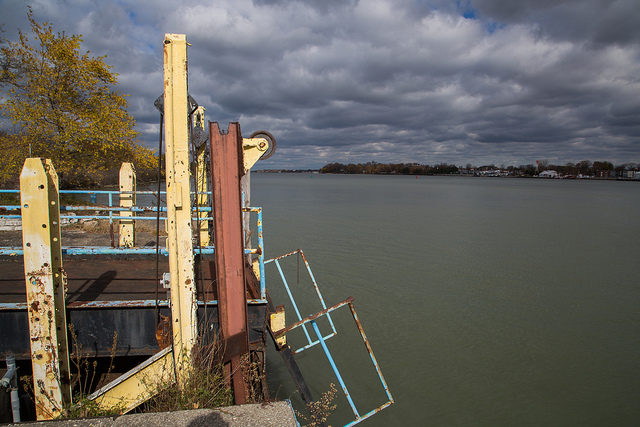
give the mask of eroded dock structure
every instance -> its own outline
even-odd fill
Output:
[[[204,110],[187,92],[187,38],[180,34],[166,34],[164,42],[164,94],[154,103],[160,111],[165,145],[165,191],[137,191],[134,165],[122,164],[119,190],[60,190],[54,164],[48,159],[30,158],[25,161],[18,190],[1,190],[19,196],[19,203],[1,206],[3,217],[21,219],[22,243],[0,248],[1,277],[0,282],[0,354],[15,359],[23,373],[32,373],[32,394],[37,420],[55,419],[74,403],[69,358],[71,351],[93,359],[114,357],[117,368],[87,397],[99,407],[126,413],[138,407],[164,387],[184,388],[193,365],[193,349],[198,345],[219,343],[216,359],[223,367],[224,379],[232,391],[235,404],[269,400],[266,378],[265,352],[268,340],[273,342],[305,403],[314,400],[294,355],[313,348],[322,350],[354,416],[346,425],[356,424],[394,403],[393,399],[355,309],[353,297],[327,307],[304,253],[300,250],[265,260],[262,208],[250,205],[249,173],[255,162],[274,153],[275,140],[269,132],[258,131],[243,139],[239,123],[230,123],[224,132],[215,121],[205,127]],[[374,408],[362,412],[352,397],[327,342],[340,331],[330,314],[342,308],[348,309],[387,399]],[[293,254],[303,260],[317,299],[317,311],[305,316],[300,310],[281,264]],[[108,221],[109,243],[70,245],[61,231],[62,220],[72,214],[75,220]],[[267,292],[265,265],[273,264],[288,298],[286,305],[276,306]],[[150,245],[140,246],[135,224],[152,221],[157,227]],[[89,200],[85,206],[61,206],[61,195],[71,193]],[[286,337],[294,331],[302,331],[304,342],[293,345]],[[18,398],[12,400],[14,422],[21,417]],[[153,206],[137,203],[141,196],[153,196]],[[284,313],[296,320],[287,326]],[[15,380],[16,374],[10,371],[7,375]]]

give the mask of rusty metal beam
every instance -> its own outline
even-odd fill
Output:
[[[22,217],[22,228],[27,301],[36,414],[38,420],[52,419],[59,415],[66,404],[71,404],[71,395],[65,303],[66,283],[62,262],[59,205],[58,178],[51,161],[38,158],[27,158],[20,177]]]
[[[235,403],[246,403],[247,393],[242,373],[243,369],[240,359],[242,354],[248,351],[246,298],[242,220],[241,189],[240,181],[244,171],[242,152],[242,140],[239,123],[229,123],[228,133],[222,134],[216,122],[210,124],[210,146],[214,219],[215,272],[219,306],[219,317],[223,339],[229,344],[233,343],[235,350],[231,357],[231,370]]]

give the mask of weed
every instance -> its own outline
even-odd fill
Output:
[[[121,413],[123,408],[122,405],[113,407],[106,409],[100,406],[99,402],[86,398],[97,385],[96,376],[98,369],[98,362],[94,359],[91,363],[83,351],[82,346],[78,340],[73,324],[69,324],[69,330],[72,341],[73,351],[71,354],[70,361],[72,366],[71,373],[71,384],[73,391],[74,403],[65,407],[60,418],[74,418],[116,415]],[[117,345],[118,333],[114,331],[108,367],[104,377],[108,377],[113,368]]]
[[[263,402],[266,394],[266,390],[264,390],[266,375],[263,369],[263,361],[258,352],[251,352],[241,356],[241,363],[243,366],[243,378],[244,382],[247,386],[248,395],[247,400],[248,403],[259,403]]]
[[[304,427],[315,427],[323,425],[327,420],[330,415],[334,412],[337,407],[335,401],[337,390],[335,384],[331,383],[328,391],[324,392],[319,400],[313,402],[307,403],[308,416],[297,411],[296,412],[297,417],[306,423]]]
[[[211,344],[205,345],[198,343],[194,346],[192,353],[192,364],[182,383],[182,388],[172,383],[168,384],[165,382],[155,386],[157,393],[143,405],[144,412],[160,412],[201,408],[213,408],[232,405],[232,394],[225,381],[223,369],[223,365],[219,362],[219,356],[222,352],[217,340]]]

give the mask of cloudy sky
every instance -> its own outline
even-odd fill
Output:
[[[414,0],[309,1],[261,0],[172,1],[168,0],[0,0],[0,21],[6,38],[14,39],[18,28],[27,30],[26,3],[31,5],[37,20],[51,22],[56,30],[83,35],[83,47],[96,55],[107,55],[107,61],[119,75],[119,90],[129,94],[129,109],[135,118],[142,143],[157,145],[158,115],[152,104],[162,91],[162,41],[165,33],[185,33],[189,42],[190,94],[207,109],[207,119],[220,122],[239,121],[245,136],[258,129],[270,130],[279,141],[276,155],[258,164],[258,168],[317,168],[329,162],[399,162],[518,165],[544,159],[554,164],[590,159],[640,163],[640,11],[637,0]]]

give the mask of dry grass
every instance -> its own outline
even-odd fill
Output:
[[[308,427],[317,427],[325,424],[329,416],[334,412],[337,407],[335,401],[337,390],[335,384],[331,383],[328,391],[322,394],[322,397],[318,400],[313,402],[307,403],[308,416],[297,411],[296,412],[297,417],[304,423],[303,426]]]
[[[162,383],[155,386],[157,393],[143,405],[143,412],[163,412],[190,409],[213,408],[232,405],[232,394],[224,379],[223,366],[217,361],[221,350],[217,342],[209,345],[196,344],[192,352],[192,366],[185,379],[183,387],[176,387],[174,383]]]

